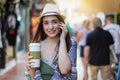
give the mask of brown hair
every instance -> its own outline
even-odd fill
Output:
[[[114,17],[109,15],[105,17],[107,18],[105,20],[107,21],[108,20],[113,23],[114,21]]]
[[[35,35],[32,40],[32,42],[39,42],[45,40],[47,36],[44,31],[43,28],[43,18],[45,17],[41,17],[39,25]],[[71,46],[71,42],[69,32],[66,37],[66,38],[67,51],[69,51],[69,50]],[[63,18],[59,15],[53,15],[55,16],[59,19],[58,20],[64,23],[65,23]],[[60,42],[61,41],[59,41],[58,46]],[[61,34],[61,31],[60,32]],[[59,35],[60,37],[60,34]]]
[[[89,29],[90,22],[91,21],[87,19],[83,21],[83,26],[88,29]]]

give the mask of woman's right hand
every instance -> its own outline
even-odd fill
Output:
[[[35,75],[35,68],[32,68],[31,66],[31,62],[32,64],[31,60],[33,57],[34,56],[30,56],[30,52],[27,53],[27,58],[28,62],[27,65],[29,70],[29,74],[33,79]]]
[[[27,61],[28,61],[27,65],[30,70],[31,66],[31,62],[32,64],[31,60],[33,57],[34,56],[30,56],[30,52],[28,52],[27,55]]]

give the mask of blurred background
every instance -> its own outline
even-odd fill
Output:
[[[28,50],[28,46],[31,40],[31,39],[36,31],[39,23],[38,17],[39,17],[46,3],[54,3],[58,5],[63,15],[64,14],[66,17],[66,21],[69,22],[71,29],[71,36],[75,36],[75,34],[77,30],[81,25],[83,20],[87,19],[91,19],[92,20],[95,16],[99,17],[102,21],[103,27],[105,24],[105,16],[108,15],[112,15],[114,18],[114,23],[119,24],[120,26],[120,0],[0,0],[0,80],[25,80],[24,76],[24,72],[26,64],[26,53]],[[78,68],[78,80],[80,80],[83,78],[79,75],[81,74],[82,75],[84,74],[80,73],[82,70],[82,64],[81,64],[79,56],[77,56],[77,60],[78,62],[76,63]]]

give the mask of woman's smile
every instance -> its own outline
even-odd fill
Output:
[[[56,30],[51,30],[47,32],[51,33],[49,34],[54,34]]]
[[[45,16],[43,19],[43,25],[44,31],[46,34],[47,35],[49,36],[47,37],[54,37],[58,35],[59,31],[59,23],[60,23],[56,16]]]

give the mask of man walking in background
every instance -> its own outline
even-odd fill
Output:
[[[115,43],[114,44],[115,53],[119,61],[120,53],[120,26],[118,24],[114,24],[113,21],[113,16],[111,15],[107,15],[106,18],[106,24],[104,28],[106,30],[110,32],[113,38]]]
[[[94,18],[92,22],[93,24],[94,30],[89,34],[88,34],[86,42],[86,45],[84,50],[85,60],[85,64],[84,68],[85,66],[84,70],[85,68],[84,72],[85,70],[87,75],[87,70],[88,64],[89,64],[91,75],[91,80],[97,80],[97,76],[99,69],[101,72],[102,80],[111,80],[110,77],[109,73],[110,67],[110,51],[109,47],[112,46],[113,46],[114,42],[112,37],[110,33],[109,32],[102,29],[102,24],[100,19],[98,18]]]
[[[110,32],[113,38],[115,43],[114,42],[114,46],[115,54],[118,60],[119,60],[120,54],[120,26],[118,24],[114,24],[113,22],[114,18],[113,20],[114,17],[111,15],[107,15],[106,18],[106,26],[105,24],[104,29]],[[118,62],[117,61],[116,66],[118,66]],[[119,68],[116,68],[116,72],[117,70]],[[114,75],[113,71],[112,74]],[[114,54],[114,53],[113,52],[113,54]]]

